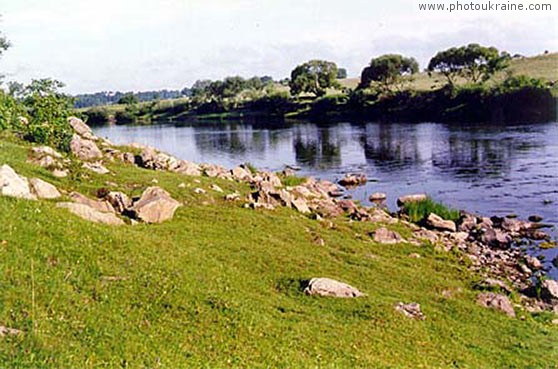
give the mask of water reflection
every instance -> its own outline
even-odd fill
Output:
[[[298,165],[322,168],[323,169],[328,169],[341,166],[342,162],[341,153],[342,140],[339,136],[338,131],[331,127],[323,128],[318,128],[315,124],[296,127],[293,137],[293,146],[295,153],[295,158]]]
[[[419,146],[416,125],[408,126],[400,125],[376,124],[368,124],[363,134],[360,135],[359,140],[360,144],[364,150],[364,154],[368,164],[377,167],[379,171],[390,171],[400,169],[400,170],[412,167],[417,166],[422,162],[418,147]]]

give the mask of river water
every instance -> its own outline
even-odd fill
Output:
[[[388,207],[396,209],[395,201],[400,195],[424,192],[449,206],[489,216],[515,214],[524,219],[531,215],[543,216],[544,222],[554,226],[547,230],[556,240],[558,233],[558,123],[514,125],[455,125],[432,123],[407,124],[399,123],[351,123],[319,124],[300,122],[274,124],[203,122],[204,123],[160,124],[145,126],[109,126],[96,128],[95,133],[118,144],[137,142],[151,145],[185,160],[218,164],[231,168],[241,163],[248,162],[261,169],[280,170],[289,165],[301,167],[300,174],[336,181],[348,172],[364,172],[371,181],[365,186],[349,191],[353,197],[368,205],[368,196],[376,191],[388,193]],[[536,255],[544,255],[546,267],[550,268],[552,259],[558,255],[558,248],[547,250],[531,250]],[[558,278],[558,268],[552,268],[550,275]]]

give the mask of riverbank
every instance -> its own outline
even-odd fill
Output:
[[[250,167],[229,169],[186,162],[143,146],[116,146],[92,135],[82,124],[72,145],[73,156],[59,156],[46,149],[40,150],[5,133],[0,140],[0,160],[24,177],[39,178],[55,186],[61,197],[53,200],[29,200],[0,196],[0,220],[3,274],[8,278],[0,316],[0,324],[20,332],[7,335],[1,343],[3,362],[12,366],[91,367],[99,365],[170,366],[251,367],[313,367],[317,365],[336,367],[444,367],[455,365],[486,368],[539,366],[558,361],[553,345],[558,336],[554,313],[540,311],[553,303],[545,291],[540,301],[521,294],[530,276],[522,266],[535,262],[512,250],[466,241],[459,232],[424,229],[377,209],[368,209],[350,201],[331,197],[337,187],[329,182],[291,180],[292,174],[254,173]],[[366,296],[350,299],[307,296],[303,291],[306,281],[316,277],[327,277],[351,284]],[[111,203],[110,217],[122,225],[97,224],[70,213],[69,208],[105,206]],[[484,263],[475,271],[474,252],[510,270],[497,277]],[[504,313],[481,305],[504,307]],[[504,286],[486,279],[498,278]],[[82,204],[58,206],[58,202]],[[167,218],[160,224],[163,208]]]
[[[468,84],[459,78],[452,87],[443,84],[444,76],[424,72],[416,75],[401,86],[387,91],[382,91],[372,88],[358,88],[359,79],[349,79],[339,80],[340,88],[328,90],[325,96],[317,97],[310,95],[291,96],[288,87],[282,84],[273,84],[263,93],[255,95],[246,93],[230,98],[214,98],[203,100],[185,97],[180,99],[105,106],[78,110],[92,125],[113,124],[150,124],[161,121],[174,122],[219,120],[224,121],[239,121],[301,119],[310,119],[321,122],[332,121],[389,121],[422,122],[426,121],[468,123],[504,123],[509,124],[530,122],[535,123],[556,121],[558,100],[556,65],[558,53],[513,59],[508,70],[499,73],[483,83]]]

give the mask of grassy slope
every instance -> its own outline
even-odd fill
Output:
[[[188,204],[178,210],[174,219],[164,224],[112,227],[88,223],[47,201],[36,202],[0,197],[0,325],[22,329],[25,335],[0,339],[0,366],[23,368],[131,367],[168,368],[195,367],[354,368],[451,368],[547,368],[558,361],[558,328],[527,315],[525,322],[475,305],[472,278],[450,253],[436,252],[431,246],[377,245],[366,234],[379,225],[336,221],[333,228],[285,209],[272,212],[243,209],[238,204],[224,203],[217,194],[193,195],[193,187],[209,188],[210,179],[201,178],[202,184],[193,183],[194,178],[138,169],[128,165],[110,165],[116,176],[93,176],[88,180],[54,179],[47,171],[24,162],[29,149],[13,140],[0,139],[0,163],[7,163],[26,176],[38,176],[66,190],[76,190],[91,195],[109,179],[120,189],[136,195],[156,177],[160,185]],[[346,300],[306,297],[298,289],[298,280],[318,276],[327,276],[351,283],[368,294],[365,298]],[[427,321],[411,321],[392,309],[397,301],[419,302],[427,316]],[[229,191],[240,186],[227,181],[214,181]],[[444,299],[441,291],[463,289],[452,298]],[[424,257],[413,260],[406,255],[416,251]],[[325,240],[325,246],[318,246],[314,240],[319,236]],[[395,226],[405,236],[409,230]],[[190,185],[180,190],[180,182]],[[105,277],[123,277],[120,281]]]

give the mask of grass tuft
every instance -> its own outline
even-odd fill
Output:
[[[441,203],[437,202],[430,198],[424,200],[407,203],[404,207],[403,212],[408,215],[410,220],[415,223],[419,223],[426,219],[430,213],[434,213],[438,215],[444,219],[449,220],[455,221],[459,220],[460,215],[459,210],[453,209]]]

